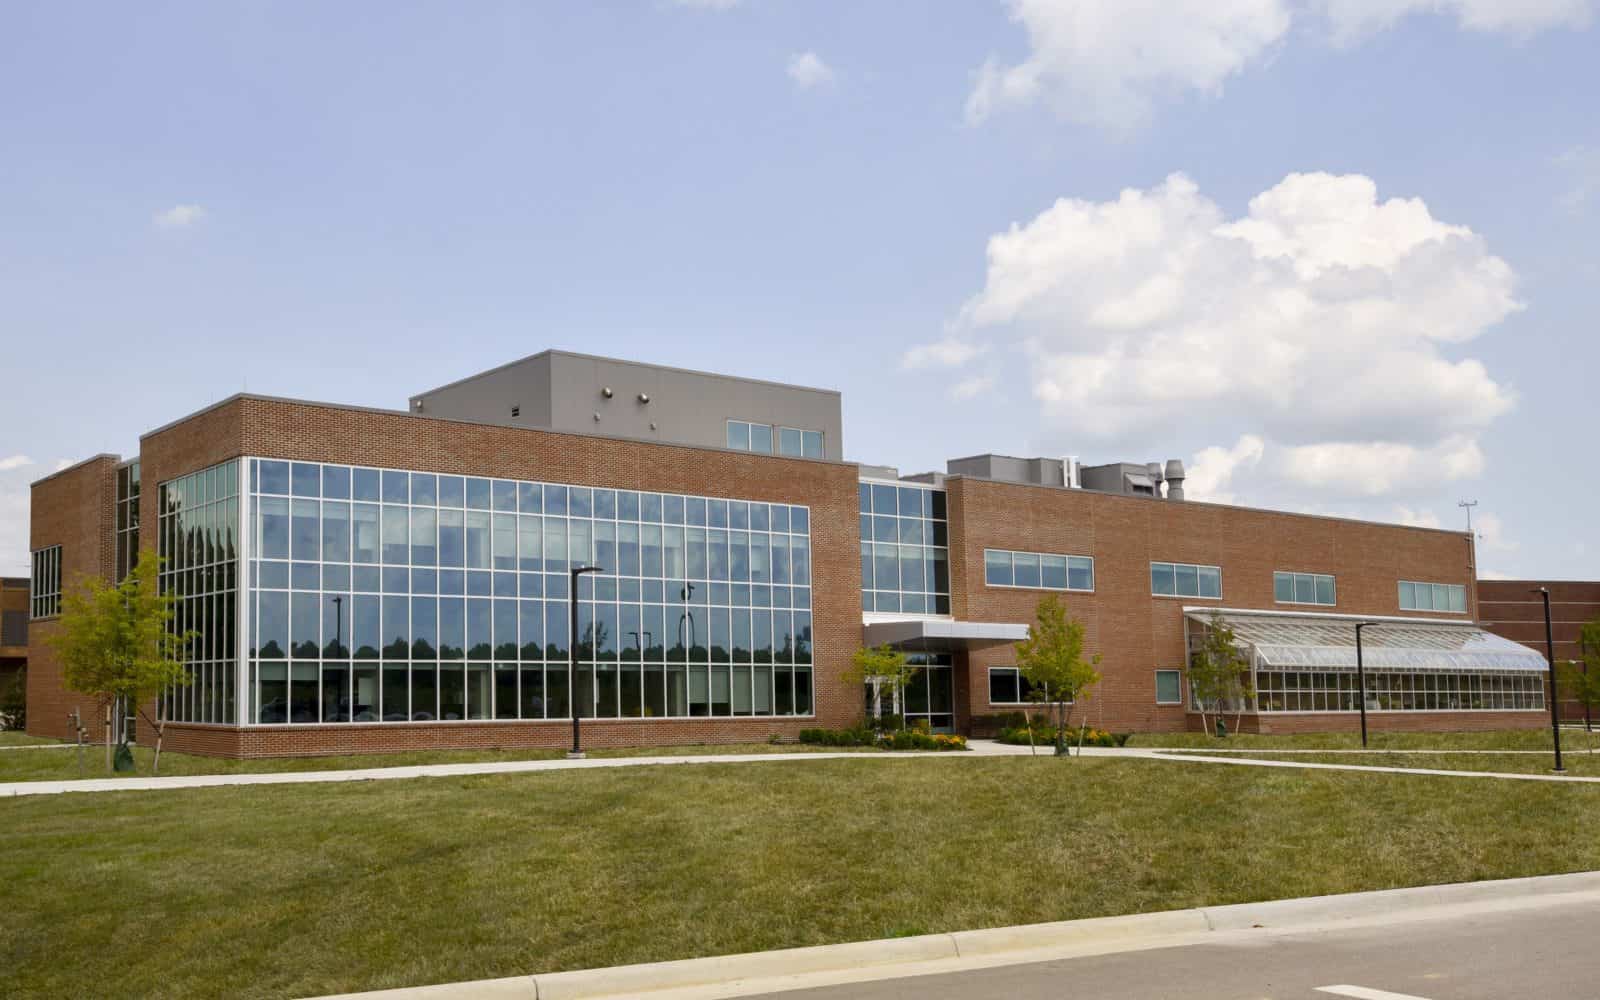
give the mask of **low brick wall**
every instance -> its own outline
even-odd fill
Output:
[[[241,728],[212,725],[169,724],[163,748],[193,754],[241,758],[407,752],[413,750],[567,748],[571,746],[571,722],[553,720],[536,722],[515,721],[408,724],[353,724],[310,727],[263,727]],[[581,743],[587,749],[705,744],[740,744],[795,741],[801,729],[818,725],[813,719],[735,718],[710,718],[702,720],[582,720]],[[154,736],[142,730],[141,742],[151,744]]]

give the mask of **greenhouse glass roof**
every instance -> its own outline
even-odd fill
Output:
[[[1421,619],[1384,618],[1362,631],[1363,665],[1368,671],[1514,672],[1547,671],[1546,659],[1534,650],[1490,633],[1473,624]],[[1352,671],[1356,669],[1355,623],[1364,620],[1357,616],[1268,613],[1219,609],[1186,609],[1190,621],[1205,627],[1213,614],[1220,614],[1242,646],[1253,650],[1265,667]]]

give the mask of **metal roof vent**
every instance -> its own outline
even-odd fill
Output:
[[[1184,484],[1186,473],[1182,461],[1172,458],[1165,463],[1165,475],[1168,485],[1167,499],[1180,501],[1185,499]]]

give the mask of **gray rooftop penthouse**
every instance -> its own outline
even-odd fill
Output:
[[[410,412],[471,422],[842,461],[843,457],[841,396],[836,390],[826,390],[552,350],[545,351],[411,397]]]

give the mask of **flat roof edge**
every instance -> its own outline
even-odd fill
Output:
[[[1475,541],[1473,534],[1463,530],[1440,528],[1309,512],[1220,503],[1212,501],[1184,499],[1180,500],[1157,499],[1149,496],[1132,496],[1122,493],[1079,487],[1058,486],[1051,484],[1024,483],[960,473],[946,475],[946,481],[966,480],[1029,489],[1043,489],[1071,493],[1082,493],[1145,504],[1168,504],[1291,516],[1339,522],[1437,533]]]
[[[683,374],[726,379],[749,384],[843,397],[840,390],[801,385],[708,371],[584,353],[553,348],[547,349],[461,378],[437,387],[413,394],[407,400],[416,400],[543,357],[562,357],[655,369]]]
[[[544,428],[520,427],[393,409],[248,393],[236,393],[224,399],[140,435],[140,441],[234,402],[255,401],[431,421],[523,433],[540,434],[583,440],[605,440],[648,445],[664,448],[681,448],[723,454],[733,454],[767,460],[809,463],[860,470],[858,462],[750,452],[726,448],[619,435],[592,434]]]
[[[49,474],[31,482],[30,489],[58,477],[92,463],[108,459],[117,463],[121,463],[122,459],[120,455],[109,453],[99,453],[54,471]]]

